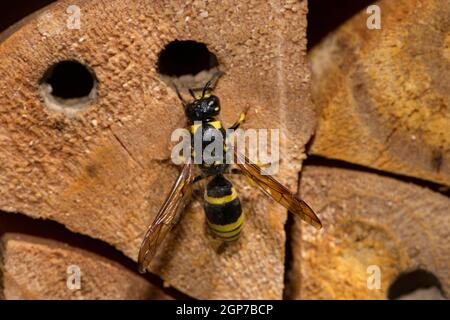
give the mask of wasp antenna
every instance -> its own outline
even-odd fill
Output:
[[[177,86],[173,81],[172,83],[174,87],[178,97],[182,103],[183,107],[186,107],[187,103],[183,98]]]
[[[212,79],[208,81],[205,85],[202,91],[202,98],[204,97],[206,92],[210,87]]]
[[[211,78],[205,85],[202,92],[202,96],[203,98],[205,94],[208,89],[210,89],[211,85],[215,79],[216,81],[215,85],[214,83],[214,88],[217,83],[217,81],[221,76],[225,74],[225,72],[220,70],[218,70],[213,74]]]
[[[216,79],[216,82],[214,86],[216,85],[219,78],[225,74],[225,72],[221,70],[217,70],[219,71],[216,71],[212,77],[211,82],[214,79]]]
[[[196,99],[195,93],[193,89],[191,89],[190,87],[189,92],[194,99]]]

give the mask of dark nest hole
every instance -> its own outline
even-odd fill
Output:
[[[50,67],[45,73],[41,82],[49,84],[52,88],[52,95],[57,98],[66,99],[80,98],[88,96],[93,89],[96,81],[92,71],[91,71],[84,65],[76,61],[69,60],[67,61],[62,61]]]
[[[432,273],[428,271],[422,269],[418,269],[410,272],[401,273],[396,279],[390,286],[388,290],[388,299],[397,299],[414,292],[419,289],[428,289],[434,287],[438,289],[442,294],[442,287],[440,282],[436,276]]]
[[[88,104],[93,101],[96,95],[97,79],[93,70],[87,66],[75,60],[65,60],[57,63],[51,66],[44,74],[40,82],[41,92],[48,107],[55,109],[62,108],[71,108],[78,109]]]
[[[213,53],[208,50],[206,44],[191,40],[183,41],[176,40],[171,42],[161,51],[157,64],[157,69],[160,74],[172,77],[179,77],[185,75],[195,75],[202,71],[208,71],[218,66],[218,59]]]
[[[326,35],[334,30],[346,21],[356,14],[365,9],[372,4],[376,2],[375,0],[361,0],[357,1],[353,0],[315,0],[308,2],[308,23],[307,28],[308,50],[310,49],[320,42]]]

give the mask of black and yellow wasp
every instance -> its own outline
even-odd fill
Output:
[[[192,192],[192,185],[196,182],[205,178],[209,180],[206,186],[204,194],[204,210],[206,214],[207,225],[214,235],[227,242],[237,240],[242,230],[244,216],[240,201],[236,191],[230,181],[223,175],[233,173],[226,161],[203,162],[198,165],[202,174],[194,175],[194,165],[192,158],[186,160],[167,198],[146,233],[140,248],[138,263],[140,272],[145,272],[160,245],[173,226],[177,223],[180,215],[188,203]],[[197,134],[202,134],[202,146],[203,150],[211,141],[212,131],[219,131],[223,137],[225,151],[227,149],[225,131],[221,123],[217,118],[220,112],[220,102],[218,97],[211,94],[211,84],[214,78],[218,78],[223,73],[218,71],[202,89],[188,89],[194,100],[187,104],[177,89],[178,96],[182,102],[189,124],[191,137]],[[320,220],[309,206],[302,200],[271,176],[263,174],[260,166],[253,163],[244,155],[239,152],[236,147],[233,151],[239,171],[258,185],[265,194],[285,207],[292,213],[318,229],[322,227]],[[246,117],[243,112],[239,119],[230,129],[237,129]]]

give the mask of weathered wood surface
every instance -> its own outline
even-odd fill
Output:
[[[0,246],[0,265],[2,297],[6,299],[134,299],[171,299],[158,288],[153,286],[140,276],[118,264],[94,254],[56,241],[19,234],[10,233],[2,236]],[[72,266],[78,267],[81,272],[79,290],[73,277],[75,269],[67,269]]]
[[[450,294],[450,199],[438,193],[407,183],[374,174],[322,166],[308,166],[303,169],[300,190],[302,196],[315,208],[325,227],[319,232],[306,228],[303,224],[295,223],[292,238],[293,266],[289,273],[290,297],[296,299],[386,299],[389,286],[401,272],[423,269],[433,273],[440,281],[444,295]],[[366,270],[372,265],[379,266],[381,273],[381,289],[368,289],[367,283],[371,274]]]
[[[309,73],[305,60],[306,0],[291,4],[282,1],[268,2],[223,1],[216,3],[173,1],[103,1],[72,0],[59,2],[38,13],[0,44],[0,210],[26,214],[31,217],[57,220],[71,230],[106,241],[135,260],[143,233],[156,214],[179,170],[170,161],[170,137],[173,129],[184,126],[186,120],[176,95],[160,77],[155,68],[159,52],[171,41],[177,39],[203,41],[218,58],[220,68],[226,72],[216,91],[222,102],[222,119],[227,127],[249,106],[246,128],[280,128],[282,144],[280,179],[295,189],[305,144],[309,140],[315,125],[315,116],[309,100]],[[205,230],[204,217],[200,204],[194,203],[157,256],[153,271],[171,285],[195,298],[281,298],[283,287],[286,212],[246,185],[247,181],[239,180],[237,184],[247,215],[247,221],[242,239],[219,255]],[[75,59],[91,67],[99,80],[97,98],[92,105],[70,116],[48,109],[40,96],[39,81],[49,66],[66,59]],[[68,5],[78,5],[81,10],[81,30],[66,29]]]
[[[381,10],[381,30],[369,30],[366,26],[366,21],[369,16],[364,10],[329,35],[322,43],[314,48],[311,53],[313,79],[312,92],[313,99],[321,114],[317,132],[311,148],[312,154],[343,160],[374,168],[450,185],[450,6],[448,0],[413,0],[389,1],[376,1]]]

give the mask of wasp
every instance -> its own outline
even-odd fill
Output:
[[[236,173],[225,160],[211,162],[204,159],[198,164],[193,163],[193,154],[184,164],[180,173],[166,199],[146,233],[141,245],[138,260],[140,273],[144,273],[165,237],[179,220],[181,214],[191,199],[193,184],[205,178],[209,180],[204,191],[204,209],[208,228],[214,235],[225,242],[231,242],[238,239],[242,230],[244,218],[241,202],[235,188],[225,175],[232,173]],[[218,118],[221,107],[219,98],[212,94],[212,81],[224,74],[219,70],[201,89],[188,89],[194,101],[187,103],[183,98],[175,85],[178,96],[181,101],[188,120],[189,131],[192,138],[197,134],[201,133],[203,150],[211,141],[210,137],[219,134],[223,136],[224,150],[228,150],[226,134],[221,122]],[[263,174],[262,167],[252,162],[236,148],[232,149],[238,167],[237,172],[243,174],[257,185],[263,193],[283,206],[296,216],[318,229],[322,227],[320,220],[311,208],[305,202],[270,175]],[[230,129],[236,130],[245,119],[245,113],[241,113],[239,118]],[[195,176],[194,169],[198,165],[201,174]]]

